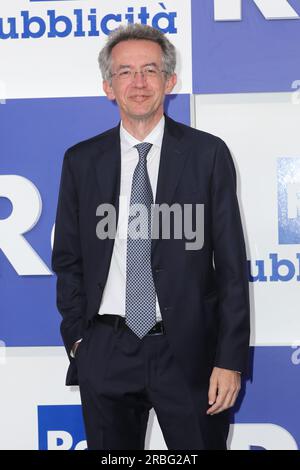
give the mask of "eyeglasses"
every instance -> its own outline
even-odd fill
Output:
[[[111,74],[111,77],[115,76],[118,80],[124,80],[133,81],[135,78],[137,73],[141,73],[143,78],[149,79],[153,79],[157,78],[160,74],[161,73],[166,73],[166,71],[164,70],[158,69],[157,67],[153,66],[146,66],[139,71],[127,68],[123,68],[116,72]]]

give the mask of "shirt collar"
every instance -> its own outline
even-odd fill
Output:
[[[165,120],[165,116],[163,115],[160,120],[157,124],[152,130],[145,138],[142,142],[148,142],[155,146],[160,148],[162,144],[163,135],[164,131]],[[122,151],[126,152],[133,148],[133,147],[141,142],[133,136],[123,127],[123,124],[121,120],[120,129],[120,136]]]

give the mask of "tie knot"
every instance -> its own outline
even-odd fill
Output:
[[[152,144],[150,143],[145,142],[135,145],[135,148],[137,148],[139,156],[139,157],[143,157],[146,158],[152,146]]]

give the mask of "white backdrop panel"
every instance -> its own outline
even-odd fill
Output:
[[[144,16],[149,15],[146,23],[163,29],[178,49],[178,64],[177,69],[180,79],[173,93],[192,93],[191,24],[191,9],[190,0],[176,0],[160,2],[153,0],[135,1],[130,4],[121,0],[112,1],[108,0],[94,1],[90,0],[74,2],[30,2],[26,0],[12,0],[8,2],[1,2],[1,16],[3,20],[3,31],[8,35],[10,30],[8,18],[12,18],[17,27],[11,30],[19,37],[1,39],[0,65],[0,94],[5,94],[7,98],[28,98],[94,96],[103,95],[102,80],[97,60],[98,54],[107,39],[107,29],[112,30],[121,24],[127,24],[129,16],[140,23],[141,8],[144,8]],[[71,31],[64,37],[48,37],[49,33],[54,35],[54,29],[59,32],[68,32],[68,27]],[[30,35],[29,30],[40,35],[40,37],[22,37],[25,31],[26,36]],[[89,36],[89,31],[99,29],[99,36]],[[85,36],[74,36],[76,30]],[[66,16],[60,21],[54,21],[60,16]],[[116,15],[109,20],[107,15]],[[82,12],[74,14],[74,10],[79,10]],[[21,11],[25,12],[22,16]]]
[[[299,162],[300,152],[299,134],[300,114],[300,105],[295,93],[256,93],[251,94],[196,95],[195,100],[195,127],[219,136],[228,144],[234,159],[238,177],[238,193],[241,205],[243,222],[247,240],[248,259],[251,260],[251,271],[254,276],[259,272],[255,262],[261,259],[266,280],[253,282],[250,286],[252,314],[252,336],[251,341],[253,345],[286,345],[299,344],[300,331],[299,308],[299,260],[296,256],[300,244],[279,244],[278,233],[278,177],[277,173],[278,159],[289,158]],[[289,281],[272,281],[271,275],[277,274],[270,257],[271,252],[278,256],[278,260],[285,259],[294,264],[295,274]],[[288,274],[288,268],[282,265],[278,271],[283,276]],[[300,182],[298,166],[297,185]]]

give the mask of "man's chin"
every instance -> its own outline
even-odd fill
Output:
[[[135,120],[140,121],[147,120],[152,117],[155,113],[154,111],[149,111],[147,112],[140,112],[130,113],[130,118],[131,118]]]
[[[123,109],[124,118],[128,118],[132,120],[141,121],[143,121],[151,119],[160,114],[161,110],[163,111],[163,106],[161,105],[155,106],[148,104],[149,105],[131,106],[127,106],[127,107]]]

